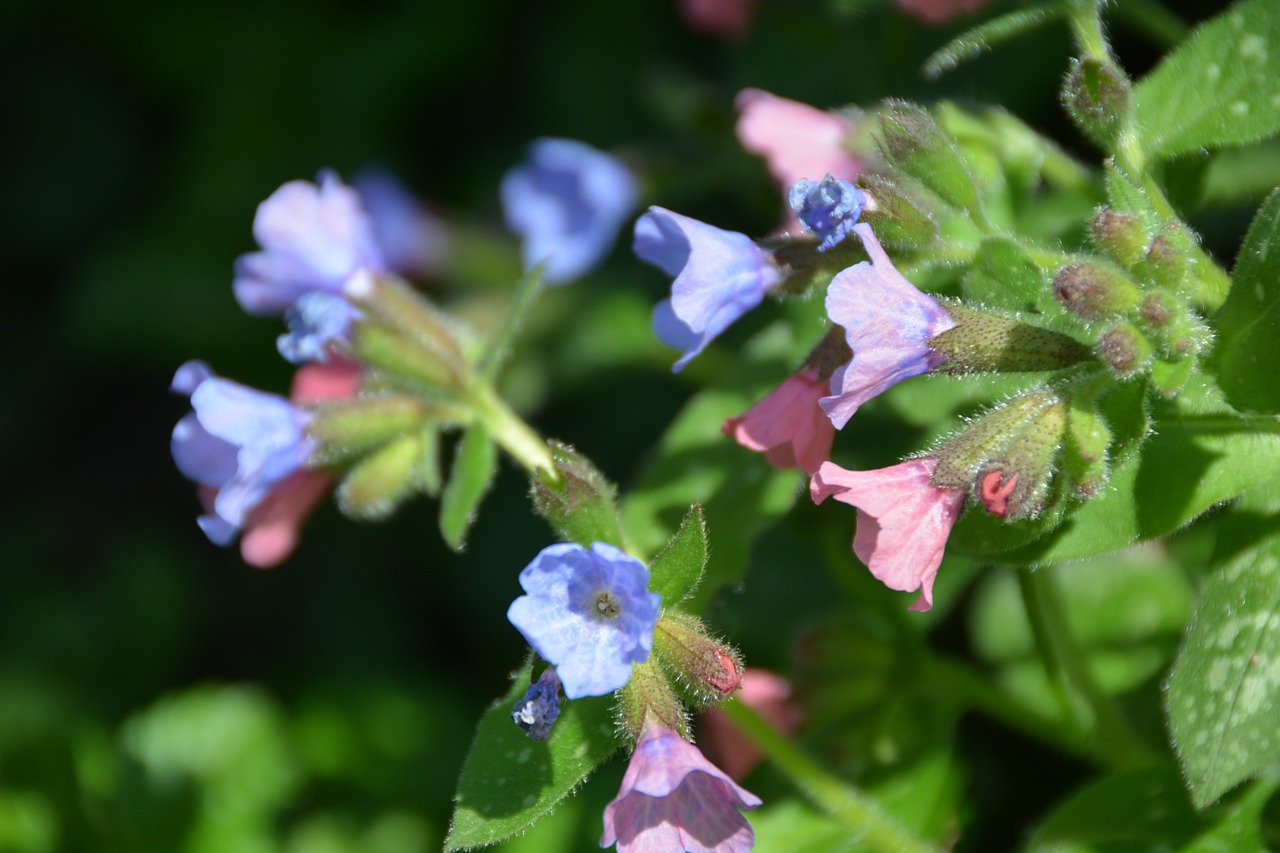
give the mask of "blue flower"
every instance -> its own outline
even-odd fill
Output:
[[[202,362],[191,361],[178,369],[170,389],[190,396],[193,412],[180,419],[171,436],[171,452],[178,468],[186,477],[215,491],[209,513],[198,518],[199,526],[214,543],[226,546],[246,524],[252,511],[261,504],[275,486],[304,468],[315,447],[305,432],[311,415],[282,397],[255,390],[215,376]]]
[[[744,234],[726,231],[659,207],[652,207],[636,222],[633,248],[636,255],[674,277],[671,298],[660,303],[654,310],[653,328],[660,341],[685,352],[672,368],[676,373],[738,318],[761,302],[766,294],[782,281],[782,274],[769,255]]]
[[[363,172],[355,177],[353,184],[371,220],[376,241],[388,268],[406,277],[430,277],[440,272],[449,252],[449,236],[445,224],[391,173],[376,169]]]
[[[257,315],[279,315],[306,293],[320,291],[342,296],[353,282],[385,272],[387,266],[376,239],[372,222],[357,192],[343,184],[332,172],[321,172],[318,185],[300,180],[287,182],[258,206],[252,230],[262,251],[241,255],[235,263],[234,294],[246,312]]]
[[[285,321],[289,331],[277,338],[277,351],[288,361],[295,364],[310,362],[327,362],[331,353],[330,347],[350,340],[352,324],[364,315],[343,297],[323,291],[311,291],[300,296],[296,302],[285,311]]]
[[[791,187],[788,196],[788,203],[805,229],[814,233],[821,239],[817,250],[825,252],[841,242],[853,229],[866,203],[865,195],[850,183],[828,174],[820,183],[801,179]]]
[[[545,547],[519,575],[520,584],[527,594],[517,598],[508,609],[508,618],[541,657],[555,666],[568,699],[607,694],[627,684],[633,663],[648,660],[662,596],[647,591],[648,569],[639,561],[613,546],[596,541],[589,550],[571,542]]]
[[[560,713],[560,707],[558,694],[561,687],[561,682],[557,675],[555,667],[547,667],[537,681],[530,685],[523,697],[517,702],[512,711],[512,720],[530,738],[536,741],[546,740],[549,736],[553,725]]]
[[[530,146],[526,161],[507,172],[501,181],[501,198],[508,227],[522,238],[522,261],[526,270],[546,261],[545,280],[548,284],[562,284],[582,276],[605,256],[636,203],[637,191],[634,177],[619,160],[578,141],[559,139],[539,139]]]

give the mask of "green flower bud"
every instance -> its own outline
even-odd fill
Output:
[[[1122,315],[1136,307],[1141,297],[1140,289],[1122,274],[1101,265],[1089,262],[1077,262],[1062,268],[1053,279],[1053,291],[1056,298],[1066,309],[1086,320],[1092,321]]]
[[[385,394],[318,404],[310,408],[314,415],[307,428],[308,434],[319,446],[312,461],[314,465],[325,466],[358,456],[402,434],[418,430],[430,421],[459,422],[462,418],[462,412],[451,407],[429,403],[421,398],[395,394]]]
[[[1067,418],[1065,403],[1058,401],[1046,407],[1024,425],[1002,454],[990,460],[980,469],[974,486],[977,498],[991,514],[1010,520],[1037,516],[1045,507],[1054,470],[1054,464]]]
[[[726,644],[709,636],[703,623],[695,617],[669,609],[659,620],[654,631],[654,652],[660,665],[676,680],[683,694],[698,706],[728,700],[741,687],[743,672],[743,664],[739,652]]]
[[[1129,378],[1141,371],[1147,366],[1154,352],[1154,346],[1132,323],[1122,323],[1101,334],[1094,348],[1096,355],[1121,378]]]
[[[1091,233],[1094,245],[1112,260],[1127,268],[1131,268],[1146,256],[1148,245],[1146,230],[1139,219],[1129,214],[1102,207],[1097,212],[1092,222]]]
[[[367,279],[362,289],[352,295],[352,301],[365,315],[354,324],[353,350],[359,360],[403,380],[433,389],[453,389],[464,383],[471,371],[451,321],[402,280],[389,276]]]
[[[1066,335],[1024,323],[1016,319],[967,308],[953,301],[946,301],[943,306],[957,325],[926,342],[930,348],[947,356],[949,360],[939,370],[950,372],[1003,371],[1007,372],[1053,370],[1079,363],[1092,357],[1087,346]]]
[[[1005,458],[1006,451],[1018,438],[1026,428],[1046,410],[1060,403],[1060,398],[1056,393],[1046,389],[1038,389],[1020,395],[987,412],[969,423],[957,434],[927,455],[939,459],[930,481],[938,489],[971,490],[980,473],[992,470],[992,464]]]
[[[1144,258],[1135,265],[1133,272],[1156,287],[1177,293],[1182,292],[1185,288],[1197,247],[1194,237],[1180,223],[1169,223],[1152,241]]]
[[[1073,395],[1069,401],[1066,440],[1063,447],[1063,470],[1072,484],[1075,497],[1082,499],[1091,498],[1105,486],[1109,476],[1109,451],[1112,440],[1112,431],[1098,410],[1095,397],[1088,395]]]
[[[1064,82],[1061,95],[1063,106],[1076,124],[1084,133],[1105,148],[1111,147],[1131,108],[1131,86],[1123,71],[1099,59],[1090,58],[1082,60],[1073,60]]]
[[[882,151],[891,166],[917,180],[945,202],[964,211],[975,212],[979,211],[979,194],[965,162],[952,140],[943,133],[928,112],[916,105],[899,101],[888,101],[880,116]]]
[[[346,473],[336,491],[337,502],[340,510],[349,517],[370,520],[386,518],[407,498],[415,492],[419,479],[415,476],[424,448],[421,431],[415,431],[388,442],[362,459]]]
[[[624,543],[616,505],[616,487],[585,457],[570,446],[550,440],[553,464],[559,475],[559,482],[552,482],[550,476],[541,473],[531,478],[530,497],[535,509],[565,539],[587,546],[597,541],[620,545]]]
[[[680,703],[660,667],[652,660],[634,665],[629,680],[619,693],[620,724],[632,740],[638,737],[644,726],[646,719],[651,717],[665,727],[675,731],[687,740],[689,733],[688,719]]]
[[[855,183],[866,194],[868,201],[861,218],[870,224],[883,245],[892,249],[919,249],[932,245],[938,238],[939,230],[933,212],[920,202],[905,193],[886,177],[880,175],[864,174]]]

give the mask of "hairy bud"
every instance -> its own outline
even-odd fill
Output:
[[[727,700],[740,688],[743,674],[743,663],[738,652],[726,644],[709,636],[704,625],[696,617],[670,610],[658,620],[654,635],[654,651],[660,665],[675,677],[683,692],[698,705]]]
[[[662,670],[653,660],[633,665],[630,678],[620,692],[621,725],[633,739],[639,736],[648,717],[687,738],[689,733],[688,718]]]
[[[881,115],[882,149],[886,159],[893,167],[917,180],[945,202],[962,210],[977,211],[979,204],[978,192],[965,162],[954,143],[941,130],[927,111],[917,105],[898,101],[890,101]]]
[[[1139,372],[1147,365],[1153,354],[1155,348],[1132,323],[1122,323],[1101,334],[1094,348],[1096,355],[1118,375],[1123,378],[1128,378]]]
[[[1146,232],[1140,220],[1131,215],[1103,207],[1098,210],[1092,222],[1091,233],[1094,245],[1111,259],[1127,268],[1131,268],[1146,256],[1148,245]]]
[[[1061,95],[1064,108],[1083,132],[1104,147],[1111,147],[1131,107],[1131,89],[1129,81],[1122,71],[1111,64],[1098,59],[1073,60],[1064,82]]]
[[[1087,347],[1069,336],[1003,316],[966,308],[954,302],[946,302],[945,309],[956,323],[954,327],[927,341],[930,348],[947,356],[949,360],[941,369],[955,373],[971,371],[1034,371],[1060,369],[1086,360],[1092,357]]]
[[[1063,267],[1056,275],[1053,282],[1053,292],[1058,301],[1068,310],[1084,319],[1092,321],[1122,315],[1137,305],[1141,295],[1137,286],[1119,273],[1097,264],[1089,262],[1079,262]]]

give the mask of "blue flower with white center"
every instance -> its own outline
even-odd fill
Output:
[[[620,160],[583,143],[564,139],[539,139],[530,145],[526,161],[506,172],[501,183],[501,197],[507,226],[522,239],[521,256],[526,271],[545,261],[544,279],[549,285],[564,284],[585,274],[606,255],[636,204],[637,191],[635,179]]]
[[[801,179],[790,188],[787,202],[805,229],[814,233],[821,239],[817,250],[825,252],[838,244],[850,233],[857,222],[866,203],[865,195],[850,183],[827,174],[820,183]]]
[[[560,707],[558,694],[561,687],[561,682],[554,667],[547,667],[537,681],[530,685],[523,697],[517,702],[512,711],[512,721],[534,741],[545,741],[550,735],[551,729],[560,712]]]
[[[649,659],[662,596],[646,591],[650,573],[644,564],[613,546],[596,541],[589,550],[571,542],[544,548],[520,574],[519,582],[527,594],[517,598],[508,609],[508,619],[541,657],[555,666],[568,699],[609,694],[628,682],[633,664]]]

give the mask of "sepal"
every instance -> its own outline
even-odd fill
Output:
[[[620,726],[631,741],[638,739],[646,723],[650,719],[688,739],[689,733],[689,723],[686,713],[660,667],[653,659],[633,666],[631,676],[627,683],[619,692]]]
[[[943,306],[957,325],[928,340],[928,346],[948,359],[940,369],[952,373],[991,371],[1011,372],[1053,370],[1071,366],[1091,358],[1089,348],[1067,335],[1024,323],[1013,318],[968,308],[949,300]]]
[[[741,657],[737,650],[709,635],[704,624],[697,617],[668,609],[656,624],[654,635],[654,650],[658,663],[674,678],[683,696],[697,706],[729,700],[741,686],[744,667]]]

